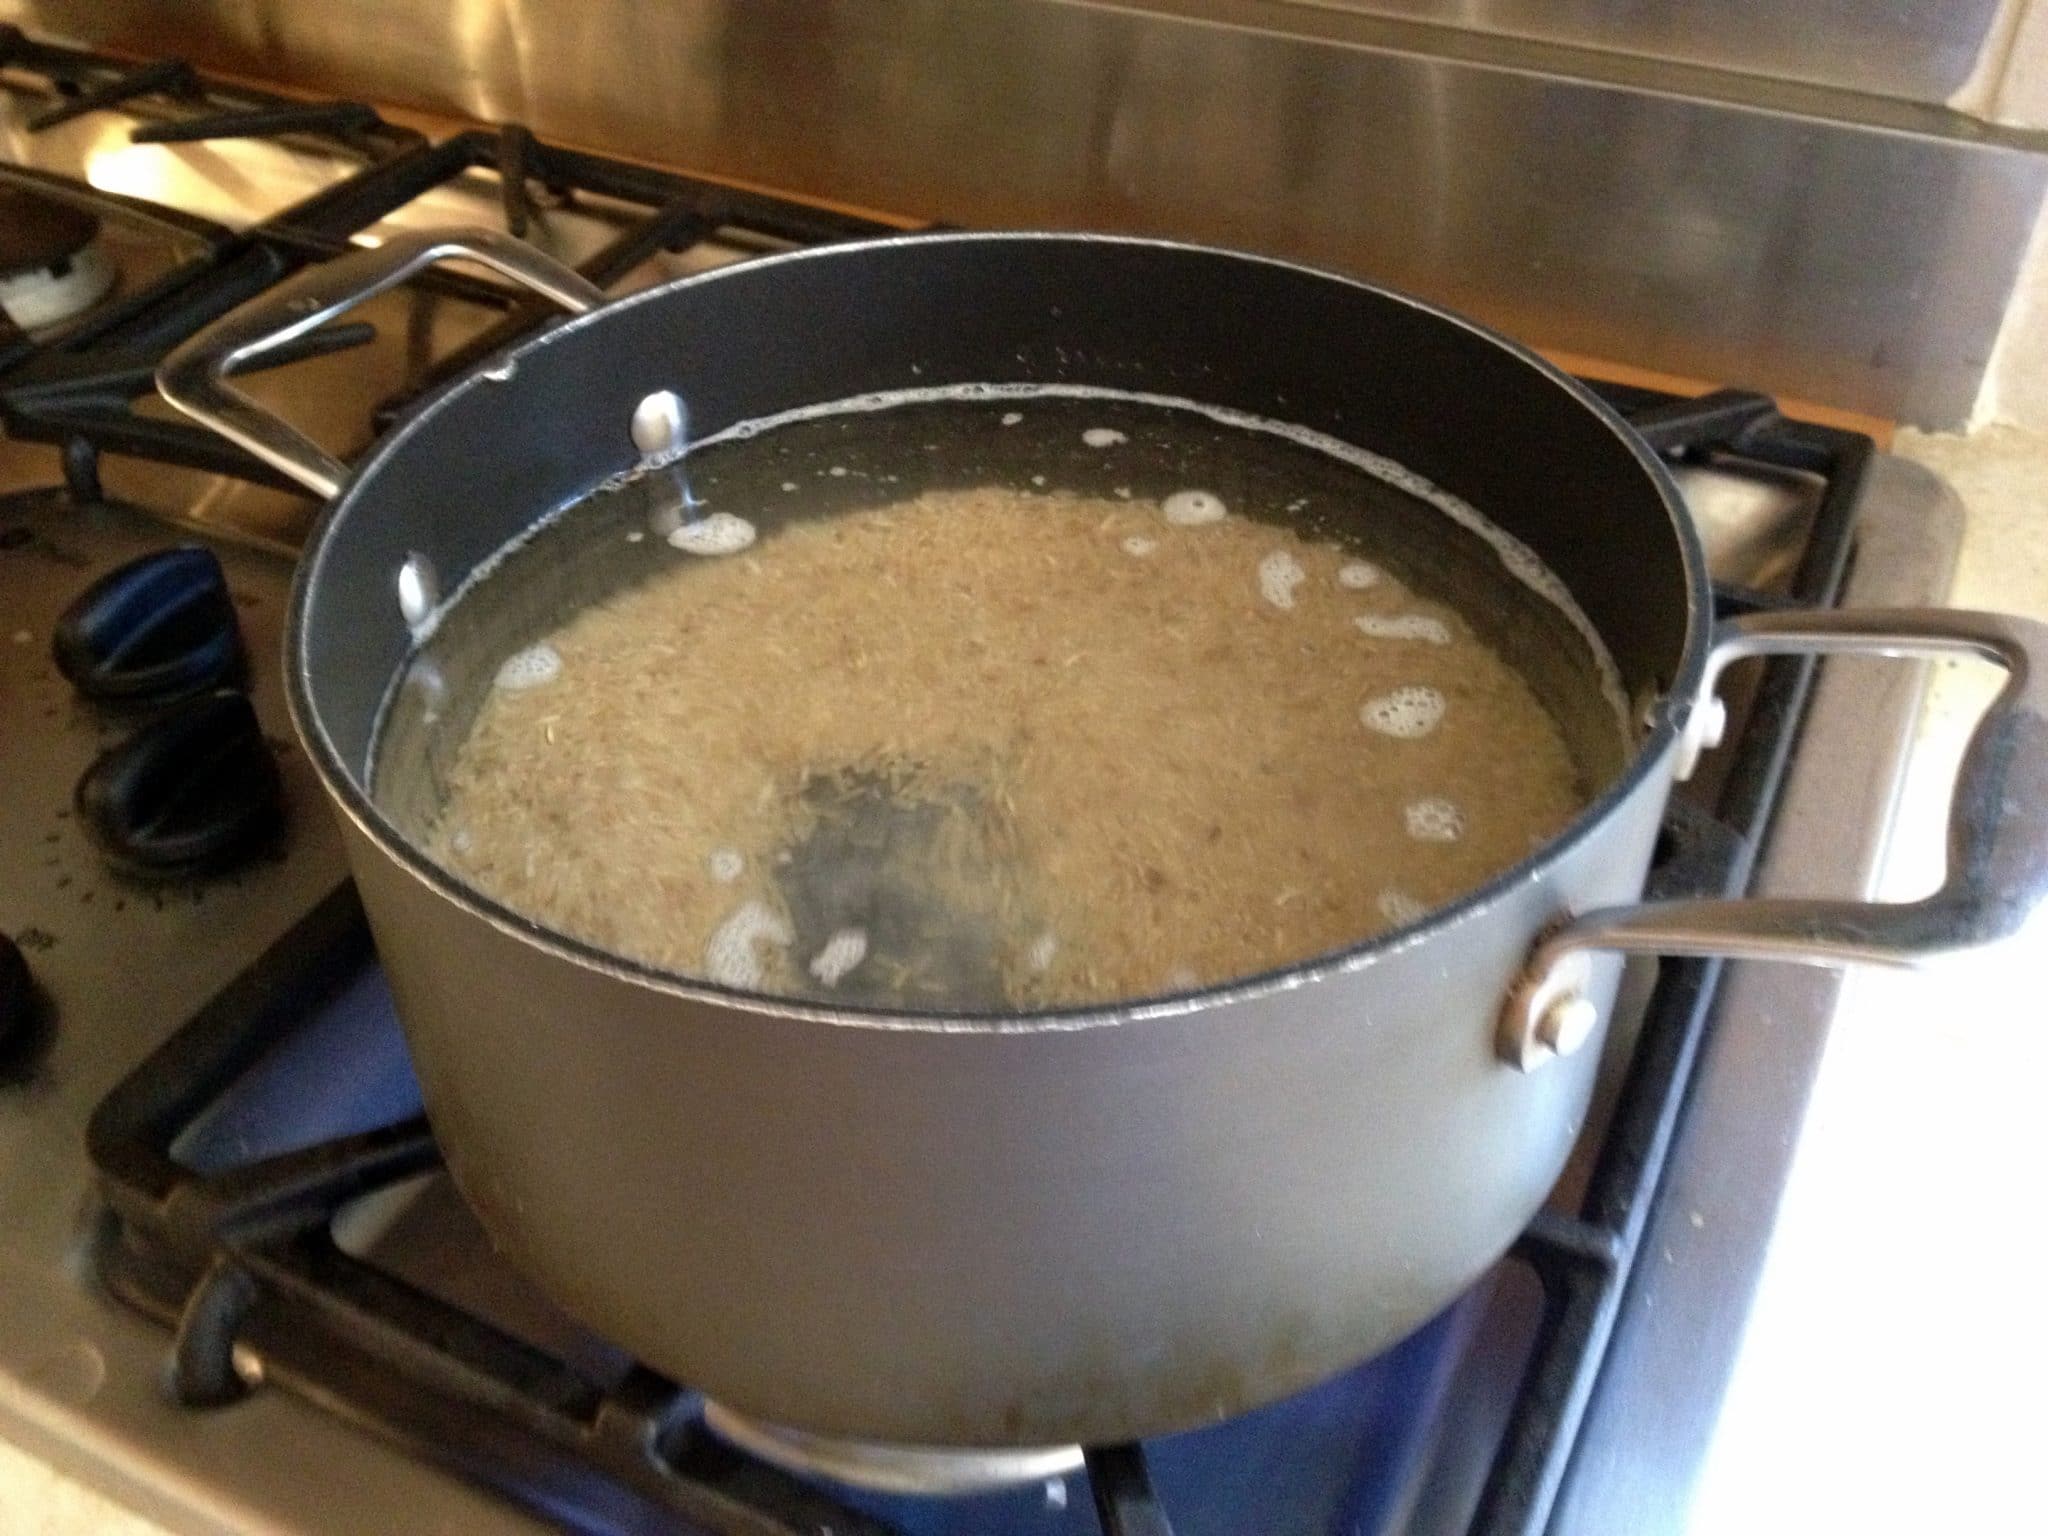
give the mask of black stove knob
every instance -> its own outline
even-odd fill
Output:
[[[37,1014],[35,986],[25,958],[16,942],[0,933],[0,1059],[11,1057],[19,1044],[31,1035]]]
[[[110,861],[126,873],[146,878],[173,878],[221,872],[258,852],[275,837],[283,821],[279,770],[247,697],[225,691],[185,702],[146,723],[125,741],[100,755],[76,786],[75,803],[83,825]]]
[[[219,560],[204,547],[182,546],[140,557],[102,576],[75,599],[58,620],[51,648],[58,668],[84,696],[99,702],[127,706],[158,705],[204,692],[240,677],[244,655],[234,607]]]

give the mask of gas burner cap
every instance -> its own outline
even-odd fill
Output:
[[[114,284],[117,269],[95,242],[101,222],[86,210],[17,186],[0,186],[0,308],[17,327],[33,333],[90,309]]]
[[[1085,1457],[1079,1445],[1031,1447],[949,1447],[898,1445],[841,1439],[766,1424],[707,1400],[702,1410],[705,1425],[724,1440],[786,1470],[886,1494],[905,1495],[957,1495],[1046,1482],[1083,1470]]]

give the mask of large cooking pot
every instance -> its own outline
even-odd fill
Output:
[[[1055,235],[929,235],[777,255],[609,302],[581,278],[500,233],[408,235],[305,271],[178,349],[158,376],[165,398],[331,500],[298,570],[286,640],[291,708],[304,745],[341,812],[351,861],[449,1167],[496,1241],[575,1317],[744,1418],[832,1437],[961,1448],[1117,1441],[1236,1414],[1377,1352],[1439,1309],[1499,1256],[1549,1192],[1582,1125],[1622,953],[1901,963],[2012,932],[2048,881],[2048,686],[2031,668],[2048,632],[2023,620],[1947,611],[1758,614],[1714,629],[1700,546],[1664,466],[1599,399],[1532,353],[1453,315],[1369,285],[1266,259],[1150,241]],[[818,401],[965,381],[1098,383],[1285,418],[1392,458],[1473,504],[1540,554],[1596,626],[1644,716],[1631,761],[1564,832],[1504,875],[1400,931],[1285,970],[1190,994],[1032,1015],[952,1017],[780,1001],[651,970],[534,925],[432,864],[369,792],[373,725],[432,602],[535,521],[636,462],[635,409],[666,391],[686,401],[700,435]],[[1715,681],[1729,663],[1768,652],[1989,656],[2012,674],[1972,745],[1958,785],[1949,883],[1924,901],[1639,901],[1668,791],[1718,733]],[[226,376],[441,258],[479,261],[576,312],[438,392],[350,471],[236,391]]]

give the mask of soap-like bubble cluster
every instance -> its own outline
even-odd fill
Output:
[[[810,973],[823,985],[829,988],[835,985],[858,966],[867,955],[868,941],[865,931],[857,927],[848,927],[836,931],[809,964]]]
[[[1270,604],[1282,610],[1295,607],[1295,591],[1306,579],[1306,572],[1297,558],[1290,551],[1280,550],[1263,557],[1258,568],[1258,583],[1262,597]]]
[[[1081,437],[1087,446],[1100,449],[1117,445],[1128,441],[1127,435],[1116,429],[1097,427],[1084,430]]]
[[[1387,889],[1380,893],[1377,903],[1381,916],[1392,925],[1406,925],[1420,920],[1428,911],[1427,906],[1415,897],[1397,889]]]
[[[1339,568],[1336,578],[1340,586],[1352,590],[1363,590],[1377,584],[1383,577],[1379,567],[1368,561],[1354,560],[1345,563]]]
[[[1426,842],[1455,842],[1462,836],[1464,829],[1464,815],[1454,803],[1439,797],[1429,797],[1411,803],[1405,807],[1404,816],[1407,835],[1413,839]]]
[[[729,884],[738,880],[745,870],[745,858],[737,849],[723,848],[710,853],[707,861],[708,871],[714,880],[723,884]]]
[[[1032,972],[1041,974],[1050,969],[1058,951],[1057,937],[1052,931],[1048,930],[1039,934],[1032,944],[1027,957],[1028,965]]]
[[[1425,736],[1435,729],[1443,717],[1447,703],[1439,691],[1425,686],[1414,685],[1398,688],[1390,693],[1370,699],[1360,709],[1361,722],[1370,729],[1392,737],[1410,739]]]
[[[1415,640],[1437,645],[1449,645],[1452,640],[1451,630],[1444,622],[1430,615],[1418,614],[1384,615],[1367,614],[1357,616],[1354,622],[1359,630],[1370,637],[1403,640]]]
[[[1126,537],[1121,542],[1121,548],[1129,555],[1139,558],[1147,557],[1156,551],[1158,545],[1156,540],[1146,536],[1134,534]]]
[[[756,529],[752,523],[731,513],[716,512],[679,525],[666,536],[671,546],[690,554],[709,557],[733,554],[750,547],[756,540]]]
[[[1220,497],[1206,490],[1191,489],[1175,492],[1166,497],[1161,505],[1163,516],[1169,524],[1186,527],[1204,525],[1220,521],[1227,515],[1228,509]]]
[[[508,691],[521,691],[545,685],[555,680],[562,670],[561,657],[551,645],[541,643],[516,652],[502,663],[494,678],[495,686]]]
[[[713,933],[705,948],[704,967],[706,976],[715,983],[736,989],[759,990],[766,979],[766,965],[757,947],[764,942],[781,948],[790,945],[794,936],[788,924],[762,901],[748,901],[733,912]]]

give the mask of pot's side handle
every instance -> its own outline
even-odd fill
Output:
[[[1497,1043],[1502,1058],[1524,1071],[1578,1048],[1597,1019],[1583,991],[1589,953],[1606,952],[1793,961],[1824,965],[1863,963],[1905,965],[1998,940],[2016,932],[2048,891],[2048,676],[2039,665],[2048,655],[2048,624],[1996,614],[1942,608],[1765,613],[1741,617],[1721,627],[1678,756],[1679,777],[1688,776],[1702,748],[1716,745],[1724,717],[1715,691],[1722,672],[1737,660],[1774,654],[1854,654],[1917,658],[1975,655],[2004,665],[2009,677],[1968,742],[1953,793],[1947,875],[1941,888],[1921,900],[1900,903],[1792,898],[1681,900],[1599,909],[1575,917],[1541,939],[1503,1007]]]
[[[408,232],[305,268],[196,333],[166,357],[155,375],[159,391],[173,407],[225,436],[325,499],[337,495],[348,468],[300,432],[229,383],[227,377],[441,260],[477,262],[579,314],[605,301],[603,292],[578,273],[506,233],[481,227]]]

